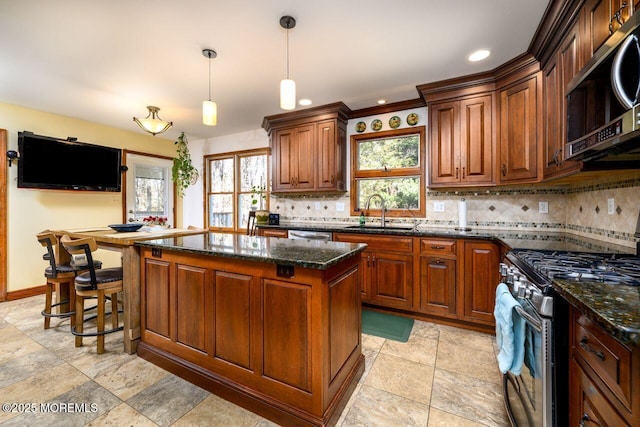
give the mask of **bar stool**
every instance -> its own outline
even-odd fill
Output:
[[[255,235],[256,219],[256,211],[252,210],[248,212],[250,213],[249,214],[247,222],[247,235]]]
[[[94,238],[87,238],[72,240],[68,235],[64,235],[60,240],[65,249],[71,254],[84,254],[88,263],[89,270],[75,277],[76,307],[76,320],[75,325],[71,330],[75,337],[75,347],[82,347],[82,339],[86,336],[97,336],[97,354],[104,354],[104,335],[123,330],[123,326],[119,326],[118,312],[118,293],[123,290],[123,271],[122,267],[99,269],[94,268],[92,253],[98,248]],[[84,298],[97,297],[97,328],[95,332],[84,332],[84,321],[93,319],[93,316],[84,320]],[[105,331],[105,319],[107,314],[111,314],[112,328]],[[111,299],[111,313],[105,313],[105,303],[107,299]]]
[[[47,230],[37,234],[37,239],[47,251],[42,258],[50,263],[45,269],[44,275],[46,279],[45,308],[41,313],[44,317],[44,329],[49,329],[51,318],[70,318],[71,325],[73,326],[75,319],[75,292],[72,283],[75,277],[79,272],[88,270],[87,263],[57,263],[55,255],[55,247],[58,243],[56,236]],[[52,309],[66,304],[68,304],[68,309],[64,312],[53,313]],[[93,266],[97,269],[101,268],[102,262],[95,260]],[[56,304],[52,304],[53,296],[55,291],[58,301]],[[63,294],[69,297],[65,300],[61,300]]]

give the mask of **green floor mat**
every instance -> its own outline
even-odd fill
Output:
[[[414,319],[381,313],[364,309],[362,311],[362,333],[402,342],[407,342],[414,323]]]

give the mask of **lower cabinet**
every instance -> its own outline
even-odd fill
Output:
[[[456,308],[457,271],[457,245],[455,240],[435,239],[420,239],[420,302],[419,309],[427,313],[452,318],[457,318]]]
[[[463,320],[490,325],[495,325],[493,314],[495,302],[495,289],[500,280],[498,268],[500,257],[499,246],[491,242],[465,240],[463,244],[463,267],[461,273],[460,286],[458,294],[461,300],[461,308],[459,312]]]

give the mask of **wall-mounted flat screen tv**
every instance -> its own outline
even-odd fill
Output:
[[[79,142],[69,138],[65,140],[46,136],[36,135],[31,132],[26,131],[18,133],[18,149],[19,153],[18,168],[18,188],[54,189],[96,191],[121,192],[121,165],[122,153],[120,149]]]

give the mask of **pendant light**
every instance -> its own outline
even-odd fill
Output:
[[[286,110],[291,110],[295,109],[296,101],[296,88],[295,81],[289,78],[289,29],[296,27],[296,20],[290,16],[284,16],[280,18],[280,25],[287,30],[286,37],[286,79],[281,80],[280,87],[280,108]]]
[[[203,56],[209,58],[209,96],[208,101],[203,101],[202,105],[203,119],[203,124],[210,126],[217,126],[217,104],[211,100],[211,59],[216,58],[217,54],[214,50],[210,49],[203,49],[202,52]]]
[[[153,106],[147,106],[149,113],[146,118],[141,119],[134,117],[133,120],[140,128],[154,136],[162,133],[169,129],[173,124],[172,122],[167,122],[161,119],[158,114],[160,108]]]

